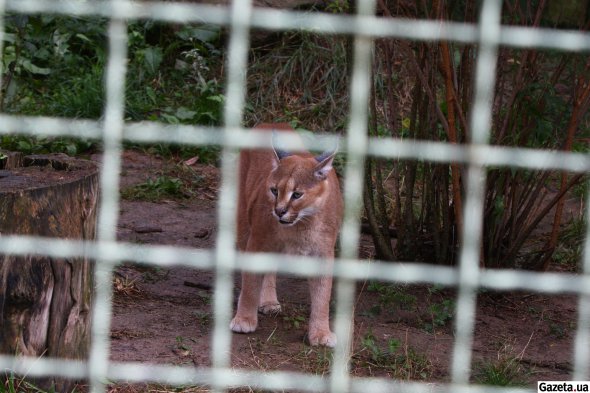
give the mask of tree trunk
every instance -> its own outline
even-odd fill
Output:
[[[93,294],[93,270],[90,261],[84,258],[70,258],[64,259],[33,255],[20,256],[10,255],[0,255],[0,352],[8,355],[43,356],[70,359],[86,359],[89,351],[91,307]],[[98,196],[98,168],[93,162],[70,158],[64,155],[24,156],[21,167],[18,159],[15,165],[8,163],[0,173],[0,235],[23,235],[75,239],[94,239]],[[71,391],[74,383],[60,378],[47,378],[33,382],[46,390],[53,384],[55,391],[63,392]]]

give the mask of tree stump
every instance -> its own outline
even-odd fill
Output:
[[[91,313],[93,293],[93,269],[89,260],[82,258],[70,258],[64,259],[33,255],[17,256],[0,254],[0,353],[12,355],[41,356],[70,359],[87,359],[89,350]],[[98,189],[98,169],[95,163],[62,155],[47,155],[21,156],[4,152],[0,158],[0,194],[0,235],[25,235],[74,239],[94,239],[97,213]],[[52,384],[57,392],[71,391],[74,381],[68,381],[61,378],[44,378],[34,383],[47,390]]]

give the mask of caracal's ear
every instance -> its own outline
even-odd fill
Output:
[[[284,150],[278,148],[277,133],[273,128],[272,133],[272,148],[276,158],[277,162],[277,163],[282,159],[291,155],[292,154]]]
[[[325,180],[330,172],[333,168],[333,161],[336,154],[336,150],[332,151],[325,152],[318,156],[314,157],[318,163],[314,169],[314,176],[319,180]]]

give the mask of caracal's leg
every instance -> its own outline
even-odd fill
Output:
[[[242,286],[238,302],[237,312],[230,324],[231,331],[242,333],[247,333],[254,332],[257,327],[257,314],[262,283],[262,275],[245,272],[242,273]]]
[[[309,279],[311,302],[311,311],[308,335],[309,342],[311,346],[321,345],[333,348],[336,344],[336,335],[331,332],[329,325],[329,306],[331,294],[332,280],[332,276],[324,276]]]
[[[276,273],[265,273],[262,285],[262,289],[260,295],[260,299],[258,311],[265,315],[272,314],[278,314],[281,310],[281,306],[278,300],[276,290]]]

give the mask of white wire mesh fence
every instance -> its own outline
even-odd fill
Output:
[[[96,294],[93,315],[91,354],[87,362],[0,356],[0,368],[31,376],[50,375],[89,379],[91,392],[104,392],[106,381],[154,381],[172,384],[202,384],[221,390],[237,386],[251,386],[263,389],[346,392],[501,391],[496,388],[469,385],[470,376],[476,293],[479,288],[506,290],[520,289],[546,293],[568,292],[580,295],[579,312],[574,352],[574,380],[588,379],[590,336],[590,239],[586,238],[583,260],[584,275],[479,269],[483,208],[483,187],[488,165],[538,169],[556,169],[582,173],[590,170],[590,157],[584,154],[489,146],[492,98],[495,81],[497,50],[499,46],[550,48],[565,51],[590,51],[590,33],[504,26],[500,23],[501,1],[484,0],[480,19],[476,25],[462,23],[375,17],[375,0],[359,1],[358,15],[334,15],[252,7],[250,0],[236,0],[228,7],[172,2],[1,0],[0,15],[8,12],[22,14],[45,13],[109,18],[109,51],[106,78],[106,105],[102,121],[17,116],[0,113],[0,134],[16,133],[41,136],[65,136],[100,139],[105,147],[101,175],[101,207],[96,241],[89,242],[16,236],[0,236],[0,254],[34,254],[61,257],[83,256],[96,260]],[[295,275],[310,276],[321,273],[321,265],[306,257],[238,254],[235,250],[236,160],[238,148],[266,147],[267,141],[257,138],[241,127],[245,93],[245,74],[250,28],[277,30],[301,29],[326,34],[355,33],[349,125],[342,145],[349,158],[345,172],[345,217],[341,235],[341,257],[335,262],[336,296],[335,330],[340,338],[329,379],[309,374],[276,371],[264,373],[230,368],[231,333],[228,328],[233,300],[233,277],[237,269],[261,272],[274,269]],[[356,260],[359,238],[359,222],[364,161],[367,154],[375,157],[465,163],[468,171],[460,263],[457,267],[429,266],[416,263],[387,263]],[[367,109],[373,40],[379,37],[391,37],[415,40],[446,40],[479,45],[470,144],[461,146],[442,143],[367,138]],[[180,23],[198,22],[228,26],[230,32],[224,127],[168,126],[156,123],[128,123],[124,121],[124,106],[127,47],[127,21],[143,19]],[[222,146],[221,186],[218,205],[218,233],[215,250],[200,250],[165,246],[129,244],[115,240],[120,200],[118,185],[123,140]],[[183,265],[215,271],[214,323],[212,339],[212,368],[196,368],[109,361],[109,331],[112,312],[110,294],[113,269],[123,259],[162,266]],[[393,282],[441,284],[458,287],[454,346],[449,384],[404,383],[385,379],[352,378],[349,373],[350,324],[355,281],[372,278]],[[514,388],[500,390],[507,392],[528,391]],[[0,43],[4,34],[0,17]]]

